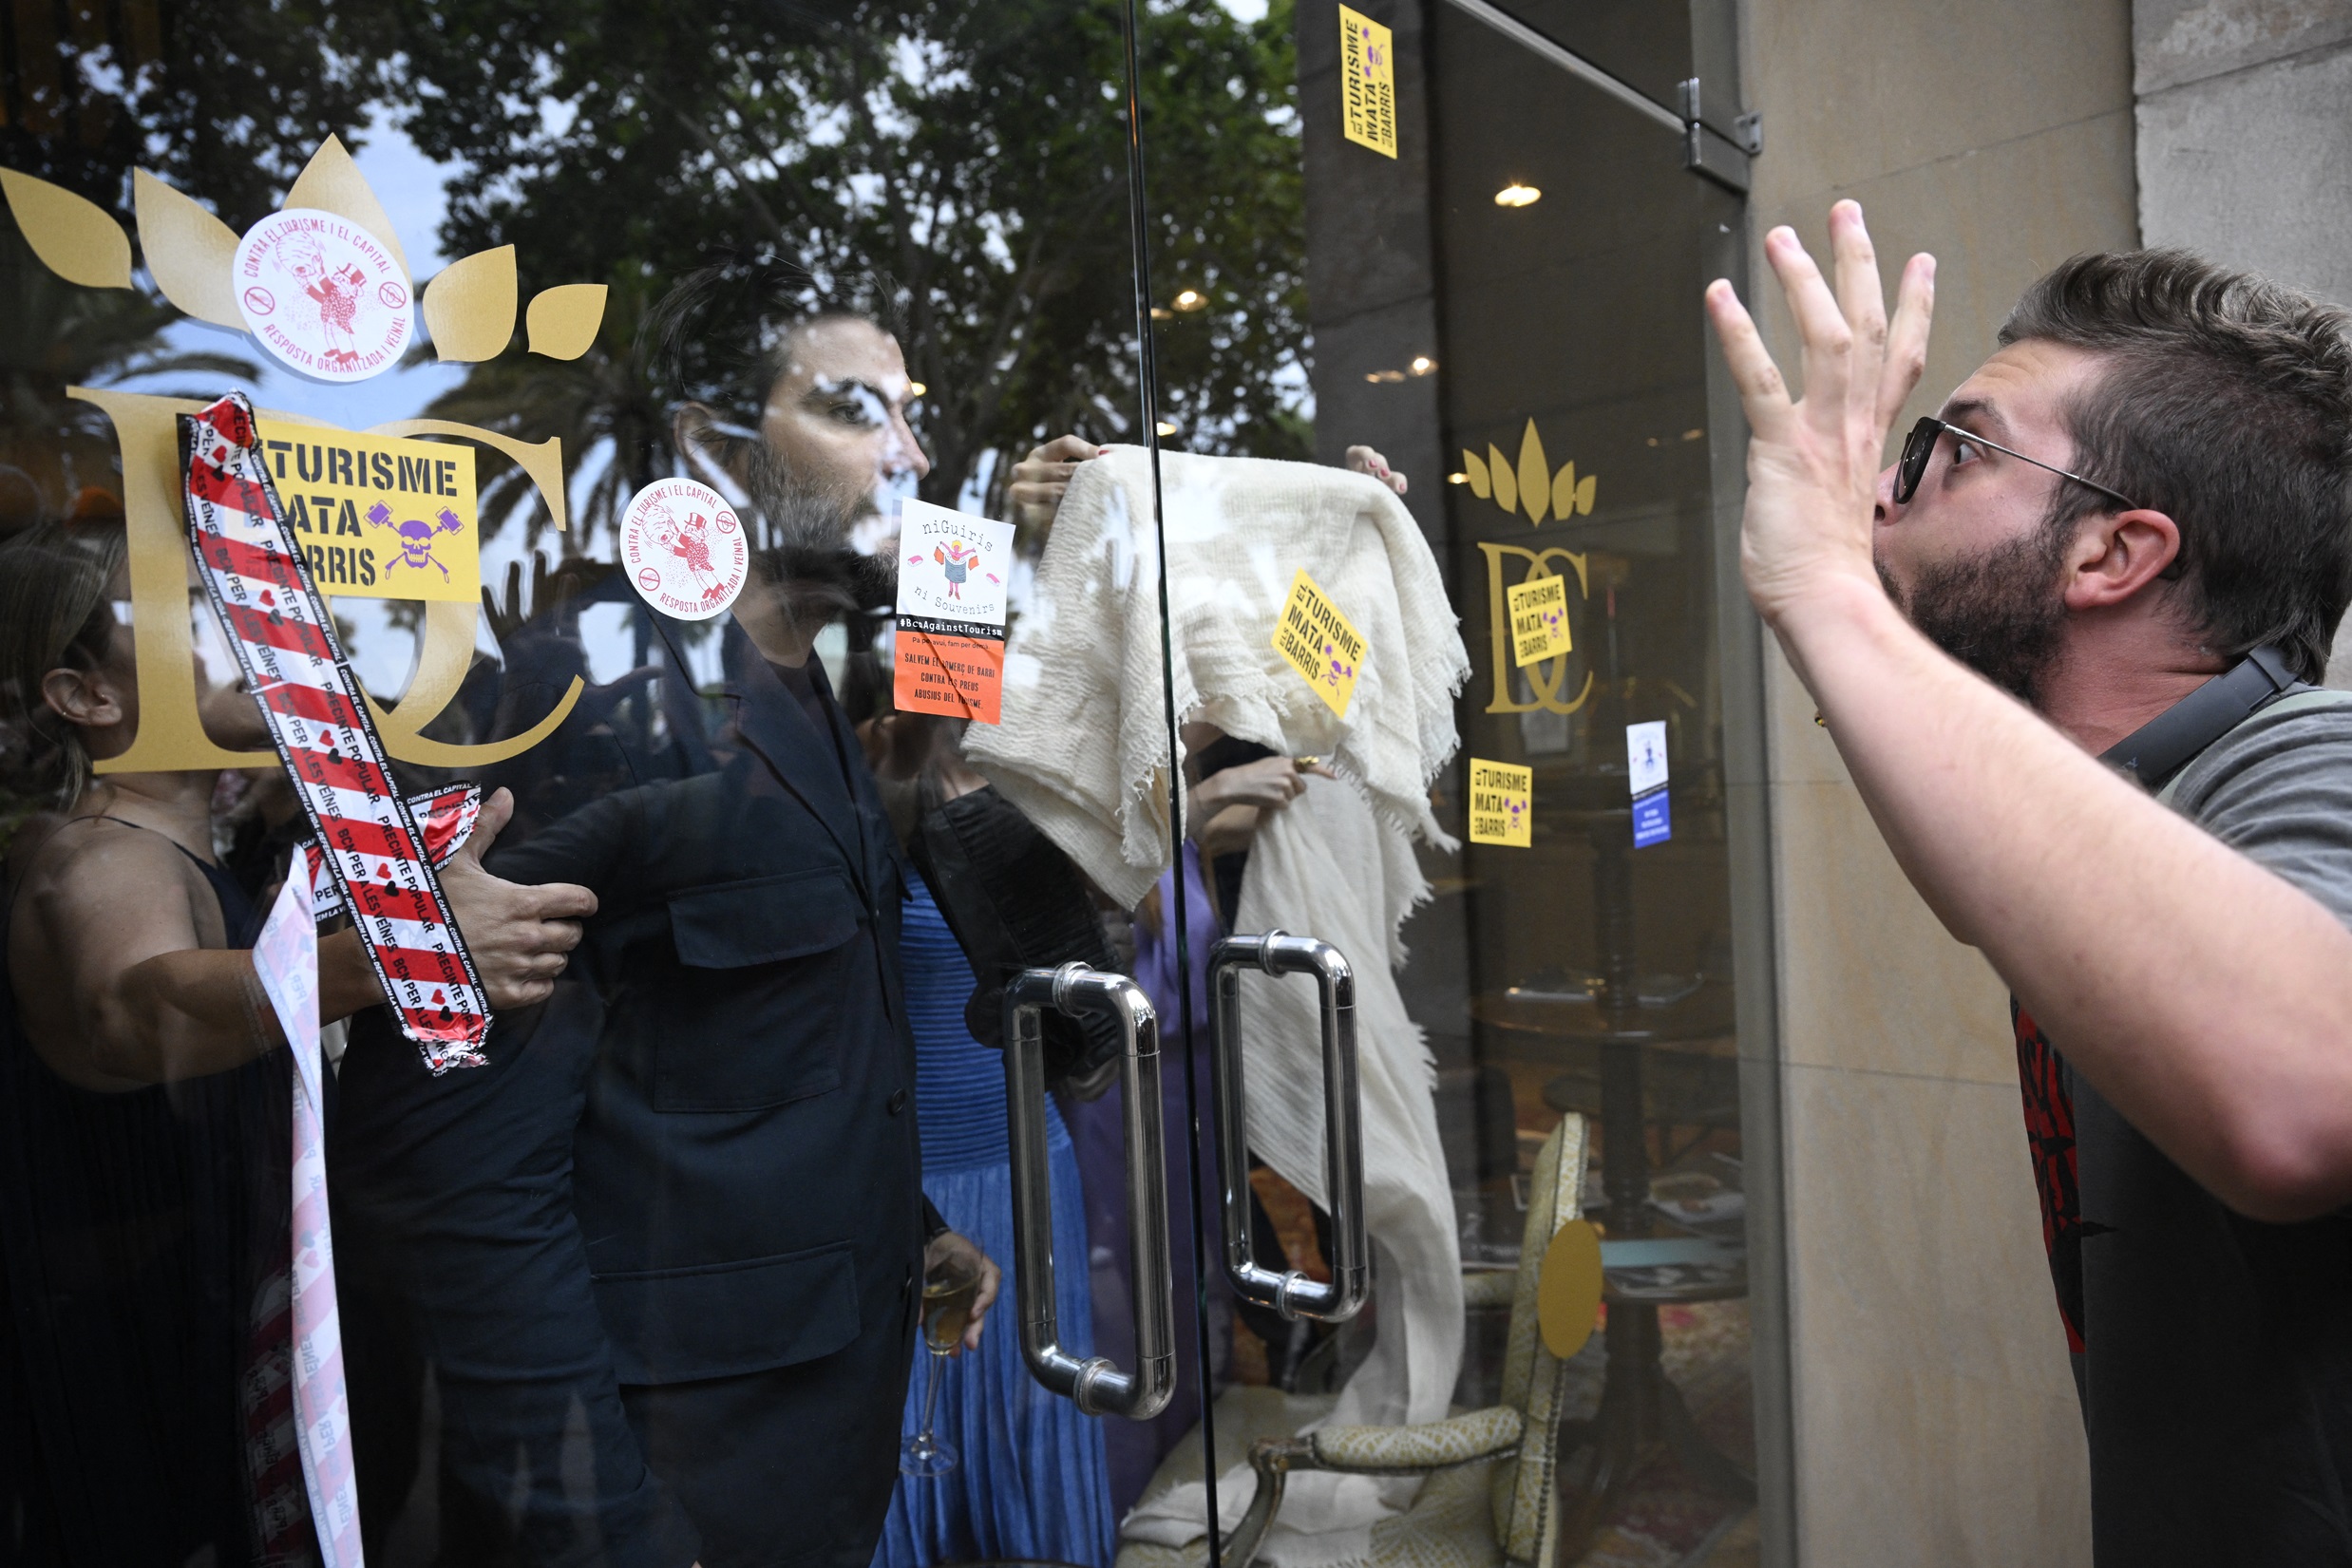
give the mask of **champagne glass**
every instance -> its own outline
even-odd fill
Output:
[[[979,1269],[963,1254],[949,1254],[929,1266],[925,1275],[922,1302],[925,1347],[932,1359],[927,1370],[923,1416],[919,1432],[901,1443],[901,1473],[911,1477],[936,1478],[953,1471],[959,1462],[953,1446],[939,1440],[933,1429],[937,1401],[946,1364],[964,1333],[980,1280]]]

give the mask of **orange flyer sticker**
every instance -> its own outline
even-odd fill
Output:
[[[899,549],[893,701],[897,708],[994,724],[999,721],[1013,526],[911,499],[902,503]]]
[[[902,711],[932,713],[993,724],[1000,721],[1003,640],[938,633],[920,629],[901,618],[897,633],[893,705]]]

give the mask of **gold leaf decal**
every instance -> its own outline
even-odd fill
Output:
[[[493,358],[504,350],[512,338],[518,300],[518,286],[514,247],[508,244],[451,262],[426,286],[423,298],[424,314],[439,359],[445,362],[478,362]]]
[[[132,288],[129,238],[119,223],[97,205],[50,182],[9,170],[0,170],[0,187],[31,250],[49,270],[69,282],[91,288]]]
[[[1464,469],[1470,489],[1479,499],[1489,499],[1491,492],[1488,467],[1484,460],[1465,448],[1462,453]]]
[[[577,284],[553,287],[534,295],[526,313],[529,351],[559,360],[580,358],[595,342],[606,305],[607,286],[600,284]]]
[[[283,207],[315,209],[335,214],[364,227],[389,250],[404,277],[414,278],[390,218],[339,139],[331,134],[318,149],[288,193]]]
[[[246,326],[236,301],[233,275],[234,258],[239,236],[199,204],[142,169],[134,171],[134,202],[142,251],[151,274],[166,299],[191,317],[243,331]]]
[[[1553,479],[1551,506],[1555,516],[1565,520],[1575,514],[1575,500],[1577,484],[1576,464],[1571,461],[1562,466]]]
[[[1541,442],[1531,417],[1527,424],[1520,451],[1517,478],[1519,491],[1531,524],[1541,524],[1550,509],[1550,480]]]
[[[1575,495],[1575,513],[1580,516],[1590,514],[1594,507],[1597,480],[1597,476],[1587,475],[1577,483]]]
[[[1517,510],[1518,495],[1516,478],[1509,464],[1498,447],[1490,444],[1489,450],[1489,466],[1496,503],[1508,512]]]

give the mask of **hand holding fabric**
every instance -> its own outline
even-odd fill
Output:
[[[1073,434],[1064,436],[1033,449],[1014,469],[1008,495],[1016,526],[1025,530],[1046,530],[1052,527],[1072,476],[1079,463],[1099,456],[1103,448]]]

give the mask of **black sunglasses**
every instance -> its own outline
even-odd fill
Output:
[[[1898,504],[1909,502],[1921,482],[1938,440],[1944,432],[2042,468],[2112,498],[2127,509],[2138,509],[2137,503],[2116,491],[2079,475],[2032,458],[1932,416],[1923,416],[1908,432],[1897,469],[1892,497]]]

